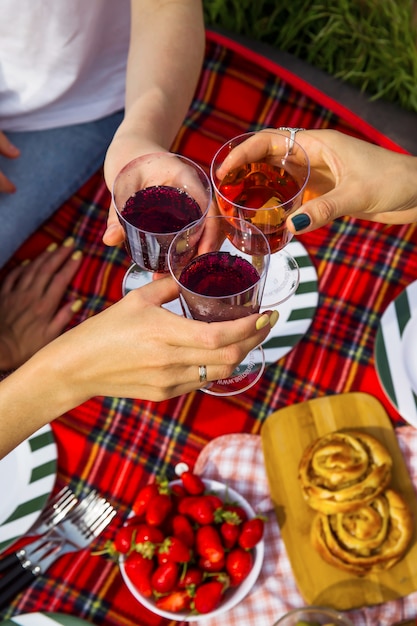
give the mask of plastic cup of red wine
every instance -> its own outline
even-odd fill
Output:
[[[227,216],[212,216],[205,219],[204,226],[204,237],[196,235],[190,237],[183,231],[177,234],[172,241],[168,255],[168,266],[179,287],[179,299],[184,316],[188,318],[208,322],[230,321],[259,312],[269,266],[270,250],[268,240],[258,228],[244,220]],[[235,369],[230,377],[210,383],[202,390],[213,395],[234,395],[249,389],[258,381],[264,370],[265,358],[262,346],[257,346]]]
[[[153,273],[168,273],[167,256],[170,243],[177,232],[190,228],[197,233],[202,230],[204,221],[212,200],[212,190],[209,178],[200,166],[184,156],[167,152],[149,154],[139,157],[128,163],[118,174],[113,184],[112,197],[118,218],[125,232],[125,245],[133,263],[125,276],[123,283],[123,294],[150,281]]]
[[[267,307],[282,303],[295,293],[299,283],[300,274],[297,262],[284,248],[291,240],[293,235],[285,226],[286,218],[301,206],[310,171],[309,160],[305,150],[295,141],[291,144],[288,136],[273,130],[264,130],[242,134],[228,141],[216,152],[211,164],[210,173],[219,210],[223,215],[232,215],[251,222],[261,230],[268,239],[271,249],[271,263],[262,306]],[[230,169],[222,179],[217,178],[217,170],[233,150],[233,155],[229,158],[233,160]],[[273,140],[271,149],[271,136]]]

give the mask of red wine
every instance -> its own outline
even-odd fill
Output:
[[[189,291],[181,291],[192,318],[207,321],[233,320],[256,312],[260,309],[257,295],[259,280],[259,273],[253,265],[242,257],[233,255],[227,252],[211,252],[201,255],[192,260],[182,271],[179,278],[179,283]]]
[[[127,200],[121,212],[123,217],[133,226],[147,232],[154,233],[168,233],[177,232],[186,226],[202,217],[202,212],[196,201],[182,189],[166,186],[152,186],[137,192]]]
[[[217,200],[222,213],[226,215],[237,215],[248,220],[259,228],[268,239],[272,252],[282,249],[292,237],[285,227],[285,221],[290,207],[281,207],[300,192],[300,186],[292,176],[282,168],[266,163],[247,164],[229,172],[219,185],[219,191],[224,197],[218,196]],[[242,209],[237,209],[231,203],[239,205]],[[245,207],[252,210],[245,211]],[[291,208],[297,208],[293,204]]]
[[[168,272],[166,256],[174,234],[192,223],[202,218],[202,212],[197,202],[183,190],[174,187],[164,186],[152,186],[137,192],[127,200],[121,212],[123,217],[122,224],[126,232],[126,247],[131,258],[141,267],[150,271],[159,272]]]

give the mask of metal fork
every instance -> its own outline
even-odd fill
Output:
[[[18,592],[22,590],[41,574],[46,572],[52,563],[61,556],[67,553],[85,548],[104,530],[116,514],[116,511],[110,503],[93,491],[75,506],[65,519],[52,528],[44,535],[14,554],[14,564],[7,568],[2,568],[5,573],[0,580],[0,608],[6,606]]]
[[[78,499],[69,487],[65,487],[51,499],[39,517],[26,534],[25,539],[27,544],[34,541],[34,537],[47,533],[52,527],[61,522],[77,503]],[[11,570],[20,562],[17,553],[11,553],[7,555],[0,557],[0,573]],[[26,548],[19,551],[19,555],[23,556],[30,548]]]
[[[44,534],[46,532],[53,526],[62,521],[78,502],[78,498],[68,486],[65,486],[49,501],[38,518],[26,534],[28,536]]]

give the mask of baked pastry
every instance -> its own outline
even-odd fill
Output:
[[[387,487],[391,477],[392,460],[387,450],[379,441],[369,434],[358,431],[335,431],[316,440],[304,451],[299,464],[299,478],[303,495],[308,504],[314,509],[326,514],[352,511],[360,505],[372,500]]]
[[[325,561],[341,569],[357,575],[364,575],[371,572],[385,570],[390,568],[402,558],[411,540],[413,530],[411,512],[402,496],[392,489],[388,489],[373,500],[352,512],[327,515],[320,513],[316,514],[311,529],[311,538],[312,544]]]

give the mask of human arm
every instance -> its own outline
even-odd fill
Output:
[[[74,248],[74,241],[69,238],[59,247],[53,244],[35,258],[10,270],[0,285],[0,371],[12,370],[18,367],[38,350],[59,335],[67,326],[75,312],[79,310],[81,302],[73,299],[63,303],[63,298],[70,282],[80,266],[82,253]]]
[[[394,152],[334,130],[321,129],[297,132],[295,139],[309,155],[311,171],[306,198],[313,198],[307,201],[287,219],[287,226],[291,232],[309,232],[343,215],[389,224],[411,223],[417,221],[417,157]],[[242,144],[227,157],[227,161],[219,172],[219,178],[226,174],[227,169],[234,167],[238,163],[254,157],[262,156],[272,151],[273,133],[260,131],[258,138],[264,139],[262,144],[256,143],[256,156],[248,147],[249,143]],[[296,229],[293,221],[296,216],[305,216],[294,221],[306,227]]]
[[[192,99],[203,61],[205,38],[202,4],[199,0],[132,0],[131,32],[126,81],[125,116],[107,152],[105,164],[105,177],[107,186],[111,190],[114,178],[126,163],[143,154],[169,149],[182,123]],[[110,207],[108,226],[103,238],[106,245],[116,245],[123,240],[123,231],[118,221],[113,207]]]
[[[278,314],[256,314],[237,320],[211,324],[187,319],[165,309],[159,305],[178,296],[174,280],[167,277],[132,291],[120,301],[68,331],[40,350],[30,359],[0,383],[0,458],[38,428],[94,396],[130,397],[158,401],[189,392],[206,384],[199,381],[199,365],[206,364],[208,381],[229,376],[235,367],[248,352],[265,339]]]

